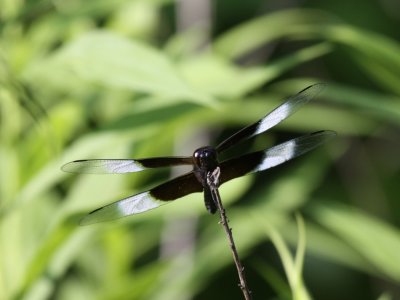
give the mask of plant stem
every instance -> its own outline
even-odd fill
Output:
[[[228,220],[226,213],[221,200],[218,188],[219,184],[220,168],[218,167],[212,172],[207,172],[207,183],[210,188],[213,200],[216,204],[220,213],[221,222],[220,222],[224,229],[228,239],[230,248],[232,253],[240,281],[239,285],[246,300],[251,300],[251,292],[247,284],[246,278],[244,272],[244,268],[241,263],[239,257],[235,244],[233,237],[231,228],[229,227]]]

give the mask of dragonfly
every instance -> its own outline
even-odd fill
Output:
[[[71,173],[106,174],[115,174],[135,172],[140,172],[148,169],[186,165],[194,167],[191,171],[152,188],[153,189],[136,194],[94,210],[81,219],[81,225],[85,225],[112,220],[148,211],[190,194],[200,192],[204,194],[205,206],[209,213],[214,214],[217,210],[217,206],[212,197],[210,184],[207,180],[209,174],[219,167],[219,177],[218,186],[233,179],[249,174],[269,169],[301,155],[323,144],[337,134],[333,131],[327,130],[319,131],[298,137],[264,150],[249,153],[219,162],[219,157],[221,153],[243,141],[265,132],[287,118],[321,92],[325,85],[324,83],[316,83],[287,98],[285,102],[256,122],[242,129],[226,139],[215,147],[207,146],[196,149],[192,156],[180,156],[158,157],[135,159],[97,159],[75,160],[62,166],[63,171]]]

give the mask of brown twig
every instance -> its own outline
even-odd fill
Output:
[[[233,257],[237,270],[240,282],[239,285],[246,300],[251,300],[251,292],[247,284],[244,272],[244,268],[241,263],[239,257],[234,241],[231,229],[228,224],[228,221],[224,207],[223,207],[218,188],[219,184],[220,168],[218,167],[212,172],[207,173],[207,183],[210,188],[213,200],[217,205],[218,209],[220,213],[221,223],[224,229],[228,239],[230,248],[232,253]]]

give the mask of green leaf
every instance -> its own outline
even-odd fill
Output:
[[[107,31],[95,31],[86,34],[64,46],[52,59],[46,69],[57,68],[64,70],[65,74],[89,82],[112,88],[119,88],[131,90],[136,92],[173,97],[178,100],[188,100],[207,104],[211,104],[211,98],[191,88],[184,80],[167,56],[156,49],[137,40],[130,40]],[[51,72],[40,70],[43,66],[38,63],[28,76],[32,77],[38,72],[45,77],[51,76]]]
[[[388,277],[400,283],[400,265],[395,262],[400,261],[400,252],[397,250],[400,249],[400,231],[394,228],[388,224],[353,208],[339,205],[324,206],[320,205],[313,210],[313,214],[318,222],[336,234],[346,244],[350,246],[356,251],[383,275]]]
[[[231,59],[236,59],[247,53],[251,52],[265,44],[287,36],[291,35],[295,29],[302,25],[309,24],[322,24],[333,21],[332,16],[320,10],[306,9],[290,9],[288,10],[283,10],[255,18],[248,22],[242,23],[226,33],[222,35],[215,41],[214,48],[217,52]]]
[[[237,66],[224,58],[210,53],[203,55],[190,58],[181,63],[180,68],[185,77],[191,84],[204,93],[216,96],[228,98],[238,98],[243,97],[247,94],[258,89],[263,85],[275,79],[284,73],[303,63],[307,62],[322,56],[332,51],[332,47],[327,43],[321,43],[297,51],[286,56],[271,62],[265,66],[251,67],[245,68]]]
[[[305,251],[306,240],[304,222],[300,215],[297,215],[298,236],[299,235],[296,254],[294,258],[292,256],[288,247],[283,238],[276,228],[266,219],[256,213],[255,216],[263,226],[271,240],[277,250],[283,265],[292,293],[293,299],[300,300],[309,300],[311,298],[304,284],[302,274]]]

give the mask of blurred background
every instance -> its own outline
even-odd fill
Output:
[[[283,165],[261,173],[240,178],[223,185],[221,193],[254,299],[400,299],[400,129],[400,3],[395,0],[348,1],[186,0],[99,0],[95,1],[73,0],[0,0],[0,299],[242,299],[236,272],[219,218],[206,212],[201,194],[194,194],[152,211],[113,222],[79,227],[79,219],[93,209],[147,189],[185,171],[167,169],[120,175],[76,175],[64,173],[59,169],[65,162],[88,158],[136,158],[171,155],[190,155],[198,146],[215,145],[242,127],[259,119],[289,96],[316,82],[327,82],[328,86],[316,99],[269,132],[241,145],[227,156],[265,148],[305,133],[326,129],[335,130],[338,136],[316,150]]]

